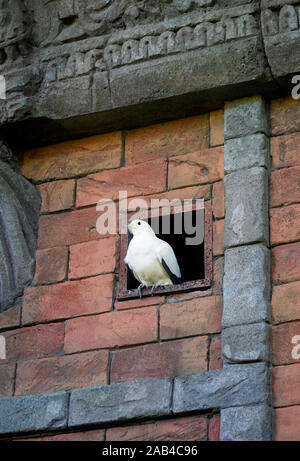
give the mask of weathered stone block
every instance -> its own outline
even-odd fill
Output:
[[[243,407],[228,408],[221,410],[221,416],[220,439],[223,441],[268,441],[272,440],[272,411],[270,407],[264,403],[260,405]]]
[[[263,134],[256,134],[234,139],[230,139],[225,142],[224,149],[224,167],[227,174],[243,168],[249,168],[257,166],[269,167],[270,162],[269,143],[269,139]]]
[[[223,360],[227,363],[236,363],[262,361],[268,361],[270,356],[269,333],[270,331],[269,326],[265,323],[257,323],[259,324],[242,325],[223,329],[222,334],[222,344]]]
[[[270,273],[271,267],[270,254],[268,249],[262,245],[253,245],[230,249],[225,252],[225,272],[223,284],[223,315],[222,322],[223,328],[232,326],[264,321],[270,319]]]
[[[225,140],[250,135],[248,134],[263,133],[268,135],[269,131],[269,127],[267,107],[265,101],[259,96],[255,96],[253,97],[240,99],[229,102],[225,104],[224,123]]]
[[[224,248],[251,243],[262,242],[268,245],[269,240],[268,213],[268,175],[266,169],[259,167],[255,167],[250,169],[238,171],[226,176],[224,180],[225,184],[225,196],[226,210],[224,236]]]
[[[117,422],[132,419],[136,419],[148,417],[157,417],[170,414],[172,384],[171,379],[153,379],[147,380],[116,384],[73,391],[71,395],[69,415],[69,427],[78,426],[88,424],[100,424],[108,422]]]
[[[195,375],[175,378],[174,386],[173,405],[173,413],[181,413],[189,411],[198,411],[215,408],[225,408],[233,406],[240,406],[268,401],[269,391],[269,372],[267,368],[264,364],[253,364],[251,365],[235,365],[218,370]]]
[[[67,419],[67,393],[62,392],[57,394],[40,395],[21,397],[16,397],[0,399],[0,433],[3,434],[56,429],[61,429],[66,427]]]
[[[281,9],[279,13],[279,26],[280,30],[277,30],[274,35],[267,36],[269,35],[264,34],[264,41],[266,53],[270,67],[275,78],[284,80],[288,88],[291,78],[285,78],[289,75],[297,74],[299,72],[300,64],[300,57],[297,51],[299,49],[300,41],[300,37],[298,24],[297,11],[295,7],[291,5],[285,5],[285,8],[290,8],[290,10],[285,10]],[[278,11],[273,12],[275,19],[278,25]],[[290,13],[295,17],[287,17]]]
[[[58,81],[45,88],[37,104],[38,111],[42,117],[56,118],[55,117],[61,118],[66,118],[80,114],[82,115],[93,111],[92,94],[92,90],[90,86],[90,76],[83,76],[75,79],[69,80]],[[106,109],[107,103],[105,103],[104,105]]]

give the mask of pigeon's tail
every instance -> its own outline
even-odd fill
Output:
[[[181,284],[182,282],[182,277],[178,277],[174,274],[171,271],[163,258],[162,259],[162,265],[165,270],[169,276],[173,284]]]

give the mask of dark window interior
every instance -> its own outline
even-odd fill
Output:
[[[205,278],[204,242],[198,245],[186,245],[186,237],[192,238],[196,235],[187,235],[184,228],[183,219],[184,215],[193,214],[190,218],[193,226],[196,226],[196,213],[200,213],[204,217],[203,210],[196,210],[184,213],[177,213],[176,220],[180,214],[182,222],[182,234],[175,234],[174,229],[174,225],[175,219],[174,214],[167,216],[166,215],[153,218],[145,219],[151,226],[155,230],[157,237],[169,243],[172,247],[176,256],[182,275],[182,282],[186,282],[198,280]],[[127,290],[132,290],[138,288],[139,282],[137,281],[128,266],[127,277]],[[168,224],[163,224],[164,219],[170,220],[170,234],[162,233],[162,229]],[[128,237],[128,245],[132,237],[132,236],[129,232]],[[202,220],[202,225],[204,226],[203,218]]]

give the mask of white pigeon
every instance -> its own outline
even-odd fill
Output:
[[[152,286],[152,294],[155,287],[181,283],[181,272],[176,257],[172,248],[167,242],[158,238],[149,224],[142,220],[136,219],[129,223],[128,228],[133,237],[129,244],[127,254],[124,260],[132,271],[135,277],[140,283],[138,290],[139,295],[141,298],[141,288],[148,287]]]

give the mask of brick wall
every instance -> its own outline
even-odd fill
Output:
[[[300,436],[300,358],[294,358],[292,353],[295,346],[292,342],[292,338],[300,334],[300,150],[300,103],[290,98],[274,100],[271,105],[272,149],[272,171],[271,175],[270,216],[272,254],[273,264],[272,268],[273,284],[272,304],[273,326],[272,346],[273,350],[273,399],[275,408],[275,440],[299,440]]]
[[[7,339],[7,360],[0,364],[0,397],[45,393],[147,378],[185,375],[221,368],[221,340],[224,204],[223,110],[208,114],[125,132],[116,132],[32,150],[25,153],[23,174],[38,185],[43,200],[41,214],[36,269],[33,286],[26,289],[23,298],[16,307],[0,315],[0,332]],[[95,229],[98,213],[95,206],[99,199],[107,197],[117,201],[119,190],[126,190],[129,197],[136,197],[180,199],[202,198],[211,200],[213,211],[213,256],[214,276],[212,288],[208,290],[175,295],[147,297],[141,300],[117,301],[119,258],[119,236],[100,236]],[[144,434],[150,430],[153,438],[160,438],[178,424],[189,427],[189,418],[174,421],[151,423],[128,429],[128,434]],[[199,418],[199,437],[208,437],[208,419]],[[108,430],[112,437],[127,437],[123,428]],[[217,433],[218,419],[216,419],[214,432]]]

